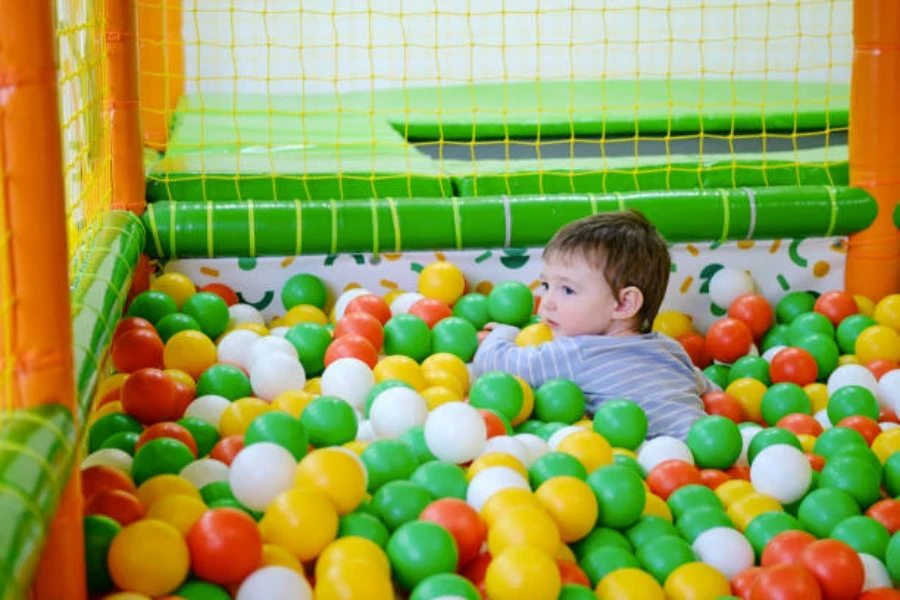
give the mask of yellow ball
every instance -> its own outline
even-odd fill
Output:
[[[360,561],[370,563],[377,567],[386,576],[391,576],[391,567],[389,559],[380,546],[367,538],[356,536],[347,536],[333,541],[323,550],[318,559],[315,568],[316,579],[323,578],[329,568],[338,563],[349,561]]]
[[[671,511],[666,502],[656,495],[648,492],[646,495],[646,502],[642,515],[650,515],[662,518],[669,522],[673,522],[673,516]]]
[[[193,496],[180,494],[164,496],[155,501],[147,511],[146,518],[163,521],[175,527],[181,534],[186,536],[195,522],[207,511],[207,507],[201,499]]]
[[[360,440],[354,440],[344,444],[343,447],[351,451],[359,457],[368,445],[368,442]]]
[[[488,566],[485,577],[485,585],[488,597],[492,600],[556,600],[561,590],[561,576],[557,565],[550,555],[532,546],[520,545],[508,548],[499,554],[493,555],[493,559]]]
[[[272,410],[284,412],[293,416],[298,419],[307,405],[315,399],[314,395],[308,391],[292,390],[288,390],[275,397],[271,404]]]
[[[757,379],[749,378],[739,378],[726,387],[726,392],[738,399],[744,410],[746,415],[753,421],[758,421],[762,418],[761,411],[761,403],[762,397],[767,389],[766,385]]]
[[[481,508],[480,515],[485,521],[488,527],[492,527],[499,518],[513,509],[520,506],[530,506],[534,508],[541,509],[542,505],[536,497],[531,491],[519,488],[507,488],[492,495],[485,504]]]
[[[652,325],[652,330],[664,334],[671,338],[675,339],[693,332],[693,323],[692,319],[689,315],[676,311],[661,311],[655,318]]]
[[[509,547],[524,545],[532,546],[550,555],[554,555],[561,541],[560,532],[555,522],[544,509],[530,506],[518,506],[501,515],[489,528],[488,537],[488,546],[490,554],[495,557]]]
[[[248,330],[258,334],[262,337],[270,335],[270,330],[264,325],[258,323],[246,322],[235,326],[230,330]]]
[[[397,289],[386,293],[383,297],[384,301],[389,307],[395,299],[407,291]]]
[[[838,366],[841,366],[849,364],[861,364],[859,359],[856,355],[852,354],[847,354],[839,356],[838,361]]]
[[[875,325],[864,330],[857,338],[855,348],[857,357],[863,365],[877,359],[885,359],[893,361],[900,361],[900,336],[895,329],[885,325]]]
[[[317,377],[310,379],[308,379],[304,387],[304,391],[308,392],[314,395],[321,395],[321,377]]]
[[[316,580],[315,593],[315,600],[394,600],[395,596],[391,578],[383,573],[380,567],[368,561],[356,560],[347,560],[332,564],[326,571],[321,578]]]
[[[879,300],[874,309],[873,314],[873,318],[880,324],[891,327],[896,330],[900,328],[900,294],[891,294]]]
[[[812,453],[816,439],[814,436],[807,434],[797,434],[798,441],[800,441],[802,450],[807,453]]]
[[[523,401],[522,406],[518,414],[511,421],[512,426],[516,426],[527,420],[532,414],[534,407],[534,394],[532,388],[521,378],[517,376],[513,377],[518,381],[523,392]]]
[[[176,589],[187,578],[190,561],[189,551],[185,539],[177,529],[168,523],[153,519],[145,519],[128,524],[114,537],[110,547],[107,561],[112,579],[119,588],[154,596],[165,595]]]
[[[812,383],[807,385],[803,388],[811,402],[813,414],[827,408],[828,400],[829,399],[828,394],[827,385],[823,383]]]
[[[451,390],[455,394],[460,398],[464,397],[467,391],[466,387],[462,381],[455,375],[449,371],[440,371],[436,370],[424,371],[423,372],[428,388],[435,387],[439,387]]]
[[[565,543],[561,543],[557,552],[553,557],[573,564],[577,564],[577,557],[574,553],[572,549]]]
[[[750,482],[742,479],[733,479],[723,483],[716,488],[714,492],[723,503],[723,505],[727,508],[742,498],[752,493],[755,493],[755,490]]]
[[[302,565],[295,556],[285,549],[280,546],[273,544],[263,544],[263,552],[261,560],[261,567],[270,566],[279,566],[288,568],[293,570],[305,577],[306,575]]]
[[[420,293],[429,298],[433,298],[452,306],[463,294],[465,289],[465,278],[460,269],[450,262],[442,260],[426,265],[418,276],[418,289]]]
[[[614,571],[605,576],[598,584],[595,591],[598,600],[666,600],[663,590],[657,582],[648,572],[635,568],[623,568]]]
[[[613,448],[613,456],[619,455],[626,456],[631,458],[637,461],[637,454],[633,451],[628,449],[622,448]]]
[[[535,492],[535,496],[556,524],[563,542],[568,543],[582,539],[591,531],[596,523],[598,515],[598,505],[596,497],[591,489],[584,481],[572,476],[556,476],[542,483]]]
[[[701,562],[692,562],[681,565],[671,572],[666,580],[664,588],[667,600],[690,600],[711,599],[731,595],[731,587],[726,576],[717,569]]]
[[[883,463],[896,452],[900,450],[900,428],[895,428],[882,431],[872,442],[871,449],[881,461]]]
[[[739,531],[743,532],[752,520],[763,513],[772,512],[783,512],[783,507],[778,501],[771,497],[759,493],[753,492],[742,497],[730,505],[727,510],[727,514],[731,519]]]
[[[139,486],[136,491],[136,495],[146,509],[152,508],[156,502],[166,497],[177,496],[181,495],[190,497],[200,500],[202,499],[199,492],[188,480],[173,474],[160,474],[149,479]]]
[[[593,431],[576,431],[566,436],[557,446],[556,451],[568,454],[578,459],[589,473],[600,467],[614,463],[614,457],[611,446],[603,436]]]
[[[186,386],[192,390],[196,391],[196,381],[191,375],[180,369],[171,368],[165,370],[165,373],[178,383]]]
[[[255,397],[249,397],[236,400],[226,407],[221,416],[219,427],[221,436],[224,437],[234,435],[243,435],[250,424],[255,418],[271,410],[271,405],[263,400]]]
[[[534,323],[523,328],[516,337],[514,342],[517,346],[522,347],[532,346],[536,347],[553,340],[553,335],[550,327],[543,323]]]
[[[457,392],[442,386],[433,386],[427,388],[421,392],[421,396],[425,399],[428,410],[432,411],[439,406],[446,403],[451,402],[461,401],[462,397]]]
[[[310,489],[292,489],[278,495],[273,502],[266,510],[259,526],[264,542],[276,544],[286,549],[302,562],[316,558],[321,552],[336,536],[338,529],[338,515],[335,508],[325,495]]]
[[[283,317],[275,317],[268,323],[268,327],[270,331],[278,327],[287,326],[284,321]]]
[[[128,373],[116,373],[102,380],[97,386],[97,390],[94,397],[95,401],[98,401],[112,391],[117,389],[121,389],[129,375]]]
[[[165,344],[163,358],[164,365],[168,369],[177,369],[185,372],[196,380],[211,366],[217,361],[217,350],[215,344],[202,332],[191,330],[184,330],[173,335]]]
[[[860,294],[854,294],[853,298],[860,313],[866,316],[873,317],[875,309],[875,304],[872,300],[865,296]]]
[[[120,401],[111,401],[113,402],[108,402],[93,412],[90,417],[88,425],[90,426],[99,419],[104,416],[115,413],[122,413],[123,411],[122,405]]]
[[[381,382],[387,380],[399,380],[405,382],[418,392],[420,392],[428,386],[421,367],[416,361],[409,357],[401,355],[391,355],[380,360],[373,369],[373,373],[377,382]]]
[[[300,323],[312,323],[322,325],[328,324],[328,318],[322,310],[315,306],[303,304],[292,307],[282,318],[282,326],[291,327]]]
[[[454,354],[444,352],[434,354],[425,359],[421,366],[427,380],[431,371],[438,371],[447,372],[455,376],[463,385],[467,391],[470,383],[469,378],[469,371],[464,361]]]
[[[313,451],[304,457],[298,465],[295,477],[295,487],[315,490],[330,500],[337,510],[338,514],[342,516],[354,511],[360,504],[366,491],[367,475],[361,460],[346,450],[335,448],[322,448]]]
[[[507,467],[518,472],[527,480],[529,475],[527,469],[520,461],[510,454],[503,452],[490,452],[481,455],[474,460],[466,471],[467,481],[471,481],[477,474],[485,469],[492,467]]]
[[[162,275],[153,281],[150,286],[151,290],[163,292],[168,295],[180,309],[186,300],[197,293],[197,289],[191,280],[183,274],[179,273],[171,272]]]

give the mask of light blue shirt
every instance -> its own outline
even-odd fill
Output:
[[[580,387],[585,395],[587,413],[592,416],[601,403],[614,398],[627,398],[641,405],[648,419],[648,439],[662,435],[668,435],[684,440],[694,422],[705,416],[701,395],[720,389],[695,367],[679,342],[659,333],[642,334],[625,337],[590,335],[560,338],[536,347],[519,347],[513,343],[519,328],[499,325],[484,339],[473,359],[473,374],[477,376],[489,371],[503,371],[519,376],[535,388],[554,378],[568,378]]]

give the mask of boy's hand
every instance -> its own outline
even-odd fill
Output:
[[[483,330],[486,331],[493,331],[496,327],[500,325],[499,323],[495,322],[488,322],[488,323],[484,325]]]

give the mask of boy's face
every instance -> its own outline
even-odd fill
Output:
[[[555,338],[582,335],[629,335],[637,332],[633,318],[622,318],[622,302],[615,297],[602,271],[591,266],[584,257],[574,255],[565,257],[551,256],[544,260],[541,278],[543,292],[538,313],[544,323],[550,327]]]

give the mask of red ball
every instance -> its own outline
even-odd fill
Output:
[[[799,564],[809,570],[816,579],[822,591],[825,600],[856,600],[862,590],[865,579],[865,573],[862,561],[856,551],[847,544],[841,541],[832,539],[824,539],[812,543],[805,547],[799,557]]]
[[[352,334],[348,334],[333,340],[329,345],[325,353],[324,362],[326,368],[333,362],[342,358],[356,358],[367,364],[369,367],[374,369],[378,361],[378,352],[368,339],[359,335]]]
[[[710,326],[706,336],[706,347],[713,359],[729,364],[733,363],[738,359],[748,354],[753,344],[753,336],[749,327],[742,321],[727,317],[718,320]]]
[[[663,500],[667,500],[670,495],[683,486],[695,484],[702,485],[703,481],[699,470],[694,465],[679,459],[670,459],[657,464],[648,474],[646,482],[652,492]]]
[[[826,462],[824,457],[811,453],[805,453],[805,457],[806,456],[811,467],[815,471],[820,472],[824,467]]]
[[[239,298],[233,289],[226,285],[221,283],[211,283],[202,287],[197,291],[202,292],[209,292],[218,296],[224,300],[227,306],[232,306],[239,303]]]
[[[861,595],[859,596],[859,600],[900,600],[900,591],[889,588],[873,588],[866,591]]]
[[[760,339],[774,323],[774,312],[768,301],[759,294],[745,294],[735,299],[729,308],[728,313],[729,317],[740,321],[746,324],[750,330],[754,339]]]
[[[133,373],[124,381],[121,404],[124,412],[144,424],[152,424],[177,418],[178,397],[175,383],[170,376],[163,371],[155,368],[144,368]]]
[[[744,600],[749,600],[753,585],[764,570],[762,567],[752,566],[737,574],[730,582],[732,593]]]
[[[459,574],[470,581],[476,588],[483,598],[487,598],[485,582],[486,571],[492,559],[490,553],[485,551],[469,563]]]
[[[694,365],[698,368],[703,369],[707,367],[712,363],[712,359],[709,354],[706,347],[706,339],[701,334],[695,333],[690,333],[679,337],[678,341],[682,346]]]
[[[562,585],[578,585],[590,588],[590,581],[584,572],[577,564],[559,559],[555,559],[559,570]]]
[[[428,505],[419,516],[419,520],[429,521],[440,525],[447,529],[454,538],[459,552],[457,570],[466,566],[477,557],[483,544],[487,537],[487,524],[472,507],[465,502],[455,498],[443,498]]]
[[[892,370],[900,368],[900,364],[894,361],[887,359],[878,359],[871,361],[864,366],[876,377],[876,380],[880,380],[883,375]]]
[[[715,415],[722,416],[729,419],[738,424],[747,420],[747,416],[743,407],[738,399],[728,393],[721,391],[706,392],[702,397],[705,411],[711,415]]]
[[[817,298],[813,308],[814,311],[827,317],[836,328],[842,320],[850,316],[858,313],[858,307],[852,295],[846,291],[838,290],[825,292]]]
[[[138,317],[127,317],[120,320],[115,329],[112,339],[114,341],[127,332],[136,329],[145,329],[156,333],[155,328],[151,322],[145,319]]]
[[[865,515],[874,519],[886,527],[892,536],[900,529],[900,500],[894,499],[884,499],[875,503],[866,511]]]
[[[366,294],[357,297],[350,301],[347,305],[344,312],[344,316],[358,312],[362,312],[367,313],[377,318],[382,325],[386,324],[392,316],[390,308],[384,299],[374,294]]]
[[[762,567],[769,567],[780,564],[798,564],[801,552],[809,545],[816,541],[816,537],[804,531],[794,530],[788,530],[780,533],[771,538],[764,548],[761,556],[760,563]]]
[[[125,373],[131,373],[143,368],[160,368],[164,367],[163,358],[164,344],[155,330],[137,327],[126,331],[113,341],[110,353],[113,365],[118,372]]]
[[[263,543],[260,531],[255,521],[241,510],[230,508],[218,508],[207,511],[196,521],[189,531],[186,539],[190,553],[192,571],[201,579],[221,585],[229,585],[238,583],[259,567],[262,559]]]
[[[733,479],[741,479],[746,481],[750,481],[750,469],[748,466],[735,464],[727,469],[725,472]]]
[[[821,424],[813,416],[800,413],[794,413],[782,417],[776,424],[777,427],[786,429],[797,435],[805,434],[815,437],[819,436],[824,430]]]
[[[209,457],[220,461],[230,466],[236,455],[243,449],[244,445],[243,435],[232,435],[220,439],[214,446],[210,453]]]
[[[134,494],[118,489],[108,489],[92,495],[84,507],[84,515],[101,515],[106,516],[116,521],[123,527],[131,523],[144,518],[145,514],[145,508],[138,498]]]
[[[882,431],[878,423],[871,418],[861,415],[852,415],[840,420],[835,426],[846,427],[854,430],[860,433],[870,447],[874,440]]]
[[[409,313],[419,317],[427,323],[429,328],[433,328],[436,323],[445,318],[452,316],[452,311],[448,305],[436,299],[430,298],[424,298],[414,303],[408,310]]]
[[[731,480],[731,477],[723,471],[715,469],[704,469],[700,471],[701,479],[704,485],[715,491],[719,486],[726,482]]]
[[[783,349],[776,353],[770,364],[770,377],[773,383],[790,382],[802,387],[815,382],[818,375],[818,366],[812,354],[802,348],[791,347]]]
[[[115,468],[103,465],[96,465],[80,471],[82,497],[85,501],[89,501],[94,495],[104,491],[113,490],[119,490],[133,494],[136,492],[136,487],[130,477],[119,470]]]
[[[754,583],[750,595],[750,600],[822,600],[821,590],[814,576],[806,569],[798,565],[788,564],[781,564],[763,570]]]
[[[505,424],[498,414],[491,410],[487,409],[477,409],[481,415],[485,423],[487,432],[487,440],[493,437],[509,435]]]
[[[895,423],[900,424],[900,419],[897,414],[893,410],[889,408],[881,407],[879,413],[879,422],[891,422]]]
[[[175,380],[176,399],[177,397],[176,403],[177,407],[173,418],[182,418],[188,406],[196,397],[196,389],[181,382]]]
[[[366,312],[358,311],[354,313],[347,314],[339,320],[334,329],[334,340],[343,336],[352,334],[366,338],[378,352],[382,347],[384,340],[384,333],[382,324],[376,317]]]
[[[187,429],[175,422],[161,422],[150,426],[143,431],[139,437],[135,445],[135,452],[148,442],[152,440],[165,437],[177,440],[185,444],[194,456],[197,457],[197,445],[192,435]]]

